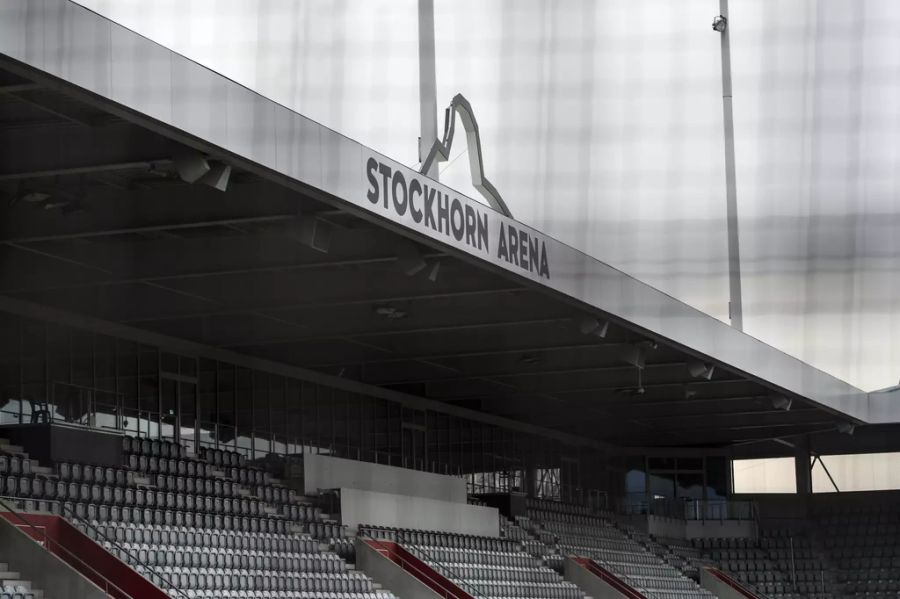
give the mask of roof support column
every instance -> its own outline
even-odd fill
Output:
[[[437,138],[436,64],[434,13],[434,0],[418,0],[418,39],[419,61],[420,125],[419,152],[419,163],[424,162]],[[439,179],[438,161],[433,161],[425,175],[435,180]]]
[[[812,493],[811,472],[811,462],[810,439],[810,435],[803,435],[798,438],[795,447],[795,470],[797,493],[801,496],[807,496]]]

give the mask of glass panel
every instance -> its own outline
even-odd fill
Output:
[[[252,402],[252,372],[245,368],[236,368],[236,388],[235,417],[234,422],[237,430],[236,445],[237,451],[252,459],[252,427],[253,423]]]
[[[796,482],[795,461],[793,457],[783,458],[732,460],[733,483],[735,493],[797,493]]]
[[[215,429],[217,418],[217,400],[216,395],[217,363],[212,360],[201,360],[198,381],[198,418],[197,425],[199,446],[215,447]]]
[[[253,430],[253,443],[254,457],[258,459],[266,456],[271,452],[271,436],[269,406],[269,375],[265,373],[252,372],[253,388],[252,396]]]
[[[197,403],[197,389],[195,385],[190,383],[179,382],[178,387],[179,395],[178,399],[179,407],[179,419],[178,423],[179,431],[179,441],[184,448],[191,452],[196,452],[196,425]]]
[[[681,498],[694,499],[698,500],[703,498],[703,473],[678,473],[676,481],[677,483],[677,497]]]
[[[231,449],[235,448],[236,432],[235,423],[236,419],[235,408],[235,379],[236,375],[234,366],[223,363],[218,363],[217,386],[218,408],[218,420],[216,434],[216,441],[219,448],[226,449]]]
[[[0,314],[0,339],[4,339],[5,343],[0,343],[0,424],[10,424],[18,422],[20,387],[19,322],[17,318]]]
[[[651,473],[649,477],[650,483],[650,492],[652,501],[658,500],[671,499],[675,497],[675,483],[673,474],[663,473]]]
[[[285,455],[287,452],[288,441],[285,432],[287,424],[287,413],[285,407],[285,378],[278,376],[271,376],[269,388],[270,404],[270,411],[272,438],[272,452],[278,455]]]
[[[900,453],[873,453],[869,454],[833,455],[824,455],[820,457],[821,461],[813,459],[812,466],[812,487],[814,493],[823,493],[865,491],[880,491],[900,489],[900,470],[897,466]]]
[[[155,438],[159,438],[159,403],[160,399],[159,380],[159,355],[155,349],[143,346],[139,352],[139,371],[140,375],[139,396],[138,431],[140,435]]]
[[[648,460],[648,468],[651,470],[675,470],[676,466],[676,462],[675,458],[663,457],[650,457]]]
[[[712,500],[725,499],[728,495],[728,462],[726,457],[706,457],[706,480],[707,484],[706,499]]]
[[[119,341],[117,345],[117,383],[120,395],[122,418],[121,424],[126,433],[132,435],[138,435],[138,411],[139,407],[138,394],[139,379],[138,374],[138,348],[135,344],[125,341]]]
[[[47,367],[45,339],[45,329],[44,324],[23,320],[20,339],[21,355],[21,363],[22,395],[20,400],[7,408],[10,421],[18,422],[21,417],[23,422],[31,422],[33,412],[38,413],[42,406],[47,406],[48,398],[48,392],[46,384]]]
[[[161,380],[161,424],[160,431],[162,439],[172,441],[176,440],[178,382],[168,378],[163,377]]]

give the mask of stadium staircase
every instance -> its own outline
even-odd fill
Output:
[[[798,521],[795,526],[761,529],[759,541],[743,538],[696,539],[691,542],[654,537],[648,546],[659,546],[667,561],[692,578],[706,567],[714,566],[757,595],[777,599],[838,599],[844,596],[836,577],[832,559],[823,548],[822,542],[817,536],[816,529]]]
[[[517,517],[515,524],[545,546],[534,551],[557,568],[565,555],[589,559],[629,587],[648,598],[661,599],[714,599],[713,595],[639,542],[640,536],[632,530],[617,525],[610,514],[596,513],[585,507],[545,500],[529,499],[527,503],[527,517]]]
[[[392,595],[341,558],[352,554],[352,542],[345,529],[314,505],[313,499],[303,497],[234,452],[210,451],[194,456],[175,443],[123,437],[124,465],[118,468],[66,461],[42,467],[21,448],[0,439],[0,494],[12,499],[14,510],[34,515],[61,516],[104,550],[103,554],[139,574],[173,597],[196,599],[239,599],[275,595],[287,599],[330,597],[342,599],[395,599]],[[94,566],[98,557],[91,555],[90,565]]]
[[[410,530],[368,525],[360,525],[358,533],[362,539],[384,554],[443,597],[459,597],[463,599],[477,599],[501,597],[505,599],[589,599],[577,586],[564,580],[559,574],[523,550],[519,542],[508,539],[457,534],[435,531]]]
[[[43,591],[33,587],[32,582],[28,580],[23,580],[18,572],[9,570],[9,564],[5,562],[0,562],[0,599],[47,599],[44,595]]]
[[[824,550],[827,560],[834,565],[836,597],[847,599],[900,598],[900,510],[894,497],[892,502],[886,505],[848,506],[830,508],[817,518],[814,538]]]

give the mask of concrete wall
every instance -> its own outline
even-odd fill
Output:
[[[11,443],[22,446],[32,459],[36,459],[44,466],[60,461],[76,462],[121,468],[124,458],[122,447],[122,434],[80,427],[54,424],[27,424],[0,427],[0,436],[8,439]]]
[[[8,563],[11,571],[19,572],[22,579],[31,581],[34,588],[43,590],[46,596],[55,599],[108,599],[108,595],[60,559],[43,548],[30,537],[4,518],[0,518],[0,561]]]
[[[756,523],[750,520],[735,520],[713,521],[687,521],[685,527],[686,539],[703,538],[747,538],[756,539],[758,534]]]
[[[701,586],[714,594],[719,599],[747,599],[747,596],[723,582],[719,579],[713,576],[704,568],[700,571],[701,577]]]
[[[631,516],[622,520],[640,532],[666,537],[680,539],[707,538],[757,538],[757,526],[752,520],[710,520],[702,521],[668,518],[650,515],[651,516]]]
[[[358,538],[355,543],[356,551],[356,568],[365,573],[384,588],[389,590],[400,599],[440,599],[441,596],[410,574],[406,572],[398,565]]]
[[[455,533],[495,537],[499,537],[499,514],[496,508],[469,505],[462,503],[404,495],[385,493],[347,488],[341,488],[341,515],[342,523],[355,530],[359,524],[367,524],[424,530],[437,530]]]
[[[607,583],[570,558],[566,557],[564,565],[564,578],[579,587],[585,594],[594,599],[623,599],[625,596]]]
[[[461,478],[418,471],[402,468],[327,456],[313,454],[304,456],[304,488],[306,493],[314,493],[320,489],[347,488],[465,503],[467,498],[465,481]]]

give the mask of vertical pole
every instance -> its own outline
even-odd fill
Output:
[[[437,139],[437,111],[436,88],[436,61],[434,23],[434,0],[418,0],[418,41],[419,63],[420,123],[419,152],[419,163],[424,162],[433,144]],[[433,161],[426,175],[435,180],[439,179],[438,162]]]
[[[728,251],[729,273],[729,314],[733,328],[743,331],[742,299],[736,183],[733,116],[732,101],[732,86],[730,48],[730,24],[726,22],[725,30],[721,32],[721,49],[725,160]],[[720,0],[720,15],[728,19],[728,0]]]

